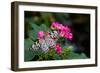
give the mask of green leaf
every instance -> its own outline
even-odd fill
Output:
[[[31,60],[33,57],[33,53],[34,52],[30,51],[31,46],[33,42],[32,40],[28,38],[29,39],[25,39],[24,42],[24,60],[27,61]]]
[[[54,54],[54,56],[53,56],[55,60],[60,60],[61,58],[58,54]]]
[[[32,59],[34,56],[33,52],[29,50],[24,50],[24,61],[28,61],[32,60]]]
[[[27,50],[30,48],[33,42],[30,38],[26,39],[24,41],[24,49]]]

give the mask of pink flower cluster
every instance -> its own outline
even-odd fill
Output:
[[[59,35],[59,36],[64,37],[68,39],[72,40],[73,36],[73,34],[71,32],[70,28],[67,26],[65,26],[61,24],[58,22],[53,22],[51,26],[51,29],[54,29],[58,31]]]
[[[61,48],[59,43],[57,43],[56,46],[56,52],[60,55],[62,52],[62,48]]]
[[[44,35],[44,32],[43,31],[39,31],[38,34],[38,39],[43,39]]]

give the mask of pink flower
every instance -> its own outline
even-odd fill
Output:
[[[64,26],[60,26],[62,27],[59,31],[59,35],[62,37],[64,37],[70,40],[72,40],[73,36],[73,34],[71,32],[70,28],[66,26],[67,27]]]
[[[71,33],[67,33],[67,35],[66,33],[64,37],[70,40],[72,40],[73,36],[73,34]]]
[[[59,30],[64,30],[65,27],[61,24],[57,27],[58,29]]]
[[[65,33],[64,31],[59,31],[59,35],[60,37],[64,37]]]
[[[67,26],[63,26],[61,29],[61,31],[66,32],[66,33],[71,32],[70,28]]]
[[[60,23],[58,22],[52,22],[51,29],[56,29],[60,28],[59,25],[60,27]]]
[[[38,34],[38,39],[43,39],[44,35],[44,32],[43,31],[39,31]]]
[[[59,35],[62,37],[64,37],[65,34],[70,32],[70,29],[68,27],[62,26],[62,27],[59,31]]]
[[[56,29],[58,31],[59,35],[59,36],[64,37],[68,39],[72,40],[73,36],[72,32],[71,34],[71,29],[67,26],[65,26],[61,24],[58,22],[53,22],[51,26],[51,29]]]
[[[60,55],[62,52],[62,47],[61,49],[60,44],[57,43],[56,46],[56,52]]]

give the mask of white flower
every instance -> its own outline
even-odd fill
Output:
[[[36,43],[32,44],[32,50],[38,50],[40,48],[40,44],[38,42],[34,42]]]
[[[38,50],[40,48],[38,47],[34,44],[33,43],[32,48],[33,52],[34,50]]]
[[[46,37],[45,39],[46,43],[48,46],[53,48],[55,46],[56,42],[51,38]]]
[[[49,48],[45,41],[46,40],[42,40],[42,44],[41,42],[40,47],[42,50],[42,51],[47,52],[49,51]]]
[[[58,32],[56,31],[52,31],[54,32],[50,32],[50,36],[53,38],[54,37],[58,37]]]
[[[53,31],[56,38],[58,36],[58,32],[57,31]]]

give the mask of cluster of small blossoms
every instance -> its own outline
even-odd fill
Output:
[[[69,27],[63,25],[57,22],[53,22],[51,25],[51,29],[54,31],[50,32],[46,31],[48,32],[40,31],[37,33],[38,39],[38,43],[32,45],[32,49],[35,50],[41,49],[42,51],[47,52],[48,52],[50,48],[54,48],[56,52],[60,55],[62,53],[62,49],[59,43],[57,43],[57,41],[59,38],[60,37],[65,37],[67,39],[72,40],[73,36]]]
[[[45,52],[48,52],[49,50],[49,48],[55,48],[55,45],[58,37],[58,33],[55,31],[51,32],[47,32],[39,31],[38,34],[38,42],[33,43],[32,48],[33,50],[37,50],[40,49]]]
[[[68,39],[72,40],[73,36],[72,32],[71,34],[71,29],[67,26],[65,26],[61,24],[58,22],[53,22],[51,26],[51,29],[56,30],[58,32],[59,36],[64,37],[67,39]]]

